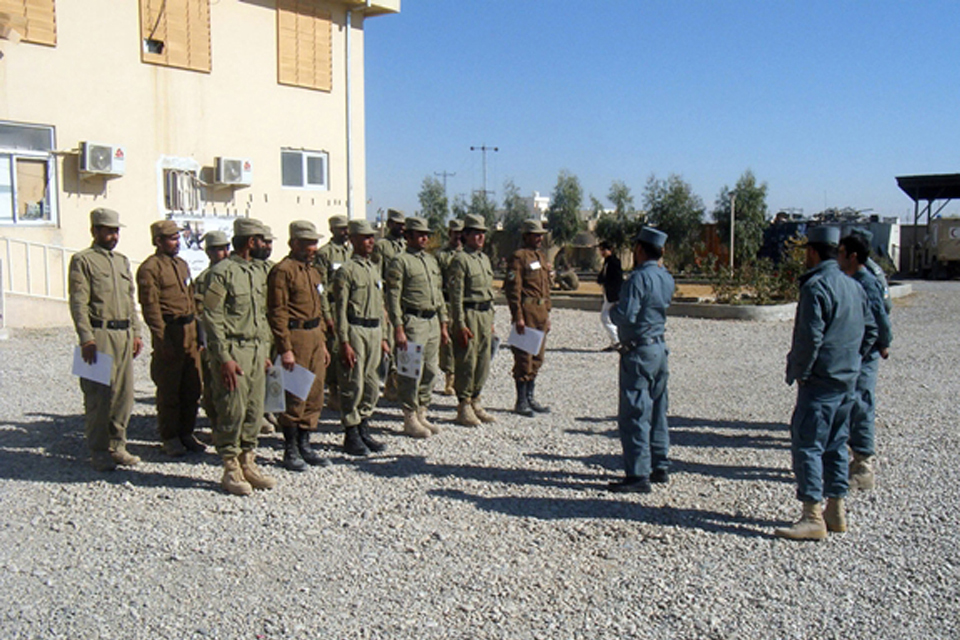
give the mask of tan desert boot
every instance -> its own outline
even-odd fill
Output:
[[[849,470],[849,490],[872,490],[875,486],[875,476],[873,466],[873,456],[867,456],[854,452],[852,461]]]
[[[445,373],[445,386],[441,394],[445,396],[452,396],[456,394],[454,383],[455,377],[453,373]]]
[[[804,501],[802,515],[799,521],[789,528],[775,530],[774,534],[778,537],[796,540],[822,540],[827,538],[827,531],[823,517],[820,503]]]
[[[498,422],[495,417],[487,412],[485,410],[482,406],[480,397],[472,398],[471,405],[476,417],[483,423],[490,424]]]
[[[247,482],[255,489],[272,489],[276,487],[277,483],[276,479],[265,474],[255,463],[255,452],[251,450],[249,451],[244,451],[240,454],[239,461],[243,475]]]
[[[238,461],[235,457],[223,458],[224,473],[221,480],[221,485],[224,490],[233,495],[244,496],[252,494],[253,488],[250,483],[246,481]]]
[[[441,431],[440,427],[435,424],[430,422],[427,418],[427,407],[423,406],[420,406],[417,411],[417,416],[421,425],[425,427],[434,434],[438,434]]]
[[[472,427],[480,426],[481,422],[475,412],[472,404],[469,399],[464,399],[459,402],[457,414],[455,419],[455,423],[460,425]]]
[[[124,445],[120,445],[115,451],[110,452],[111,457],[116,464],[120,466],[135,466],[141,462],[140,457],[131,454],[126,450]]]
[[[426,438],[430,436],[432,432],[421,424],[416,411],[409,409],[403,409],[404,422],[403,423],[403,433],[414,438]]]
[[[837,533],[842,533],[847,531],[847,524],[845,512],[844,498],[828,498],[823,513],[823,519],[825,523],[827,531]]]

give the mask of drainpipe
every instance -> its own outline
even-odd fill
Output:
[[[348,220],[354,218],[353,171],[352,104],[352,90],[351,86],[352,74],[351,40],[352,24],[352,15],[354,11],[359,10],[364,11],[370,7],[371,0],[367,0],[363,6],[356,8],[348,8],[346,12],[345,61],[346,71],[345,75],[346,141],[346,186],[347,214]]]

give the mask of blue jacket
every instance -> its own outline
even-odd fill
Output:
[[[878,335],[875,343],[866,358],[871,359],[877,359],[880,350],[889,347],[893,339],[891,322],[885,302],[883,283],[868,269],[862,266],[852,277],[863,287],[866,294],[871,313],[878,326]]]
[[[861,357],[869,352],[877,338],[878,328],[869,307],[866,294],[861,286],[842,272],[836,260],[824,260],[800,278],[801,288],[796,314],[792,346],[787,358],[786,383],[791,384],[795,380],[801,383],[843,390],[852,389],[860,372]]]
[[[618,326],[620,342],[626,344],[638,339],[642,340],[664,336],[666,312],[674,292],[675,284],[672,276],[653,259],[645,262],[633,271],[621,289],[619,302],[611,309],[611,320]]]

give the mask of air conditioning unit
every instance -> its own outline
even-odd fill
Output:
[[[217,157],[215,160],[215,183],[223,185],[246,186],[252,185],[252,162],[248,159]]]
[[[88,142],[80,142],[80,169],[83,173],[118,176],[125,174],[125,150],[122,146]]]

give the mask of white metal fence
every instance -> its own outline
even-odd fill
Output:
[[[0,258],[3,262],[4,295],[21,295],[51,300],[67,301],[68,296],[68,273],[70,257],[78,250],[6,237],[0,237]]]

